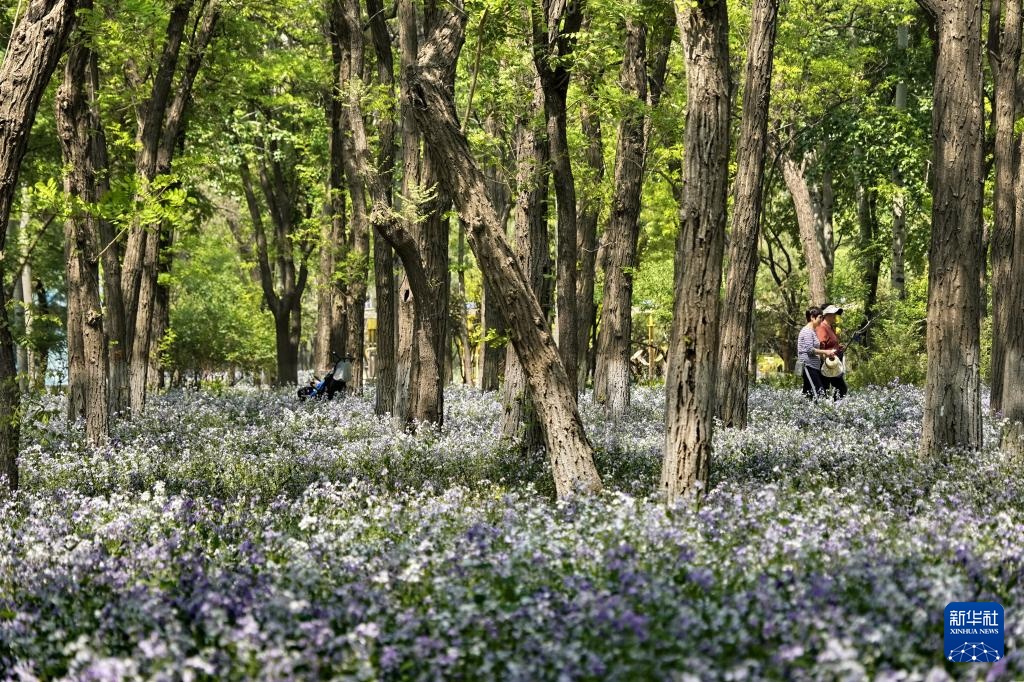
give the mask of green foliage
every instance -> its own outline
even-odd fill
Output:
[[[273,368],[275,355],[275,337],[272,317],[262,305],[262,294],[251,278],[252,266],[241,261],[223,227],[211,222],[206,234],[189,236],[181,242],[173,270],[169,277],[172,294],[170,326],[161,344],[161,352],[167,367],[185,372],[196,370],[221,370],[236,368],[255,371]]]

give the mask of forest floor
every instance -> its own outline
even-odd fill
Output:
[[[626,419],[611,424],[587,398],[581,406],[608,492],[591,498],[555,504],[545,456],[519,454],[499,442],[501,407],[494,396],[460,388],[448,390],[444,429],[405,434],[373,414],[369,398],[300,404],[284,392],[177,393],[157,398],[140,419],[118,423],[109,446],[89,449],[80,428],[66,424],[61,400],[48,396],[31,403],[26,421],[22,492],[0,501],[0,679],[452,679],[889,679],[1022,679],[1024,668],[1024,464],[1004,458],[995,447],[998,424],[986,419],[986,449],[925,461],[918,455],[922,392],[911,386],[858,390],[841,404],[805,402],[796,390],[754,389],[749,429],[717,431],[710,489],[699,508],[666,509],[655,497],[663,435],[663,389],[637,389]],[[944,606],[952,601],[997,601],[1006,609],[1006,657],[994,664],[951,664],[943,654]]]

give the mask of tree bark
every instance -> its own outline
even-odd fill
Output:
[[[580,265],[577,283],[577,345],[579,356],[577,380],[577,388],[582,392],[587,385],[596,349],[591,346],[591,337],[596,323],[597,307],[594,299],[598,256],[598,223],[602,209],[601,186],[604,180],[605,168],[600,109],[593,100],[596,95],[598,77],[588,77],[585,83],[585,89],[588,95],[580,102],[580,118],[581,128],[586,141],[585,154],[587,176],[583,185],[593,188],[582,195],[580,208],[577,218],[577,246]]]
[[[865,326],[862,333],[861,343],[869,347],[871,331],[870,322],[875,316],[875,312],[882,261],[882,256],[875,243],[879,229],[877,214],[877,190],[859,184],[857,188],[859,235],[858,253],[862,271],[861,279],[864,291],[864,310]]]
[[[1003,394],[1002,407],[1006,425],[1001,436],[1001,448],[1008,453],[1017,457],[1024,456],[1024,316],[1019,314],[1007,316],[1007,332],[1003,370]],[[1016,201],[1011,265],[1007,298],[1011,301],[1024,301],[1024,174],[1017,174],[1015,181]],[[1019,141],[1019,153],[1024,155],[1024,136]]]
[[[899,300],[904,300],[906,296],[904,255],[906,239],[906,213],[903,177],[900,171],[895,167],[891,175],[896,189],[892,209],[893,224],[892,231],[893,235],[891,256],[892,260],[890,278],[892,287]],[[906,54],[909,44],[908,27],[902,23],[897,29],[897,49],[900,55],[901,77],[897,84],[894,105],[898,112],[906,112],[908,87],[905,79],[906,67]]]
[[[0,69],[0,253],[5,249],[8,222],[21,164],[40,100],[55,69],[72,25],[77,3],[73,0],[31,0],[23,17],[13,29]],[[11,490],[17,489],[19,482],[17,459],[19,447],[19,414],[20,399],[16,368],[16,352],[7,314],[7,287],[0,284],[0,472],[4,475]],[[6,282],[7,276],[0,262],[0,282]]]
[[[981,447],[980,356],[979,326],[981,246],[983,127],[981,44],[982,6],[980,0],[965,2],[949,0],[919,0],[934,20],[938,36],[935,72],[933,124],[934,162],[932,233],[929,262],[927,341],[928,361],[921,449],[927,455],[937,455],[947,446]]]
[[[603,251],[605,276],[601,326],[598,330],[594,395],[596,401],[606,404],[608,413],[615,419],[622,417],[630,401],[630,348],[632,333],[632,292],[639,228],[640,201],[645,164],[645,106],[647,98],[646,28],[634,19],[627,17],[624,56],[619,79],[619,86],[627,96],[638,101],[628,103],[618,128],[612,202]]]
[[[95,114],[95,83],[91,77],[95,70],[96,56],[86,43],[86,36],[69,49],[63,80],[56,97],[56,118],[65,169],[64,190],[71,201],[72,212],[65,224],[65,246],[67,287],[69,358],[69,412],[72,420],[84,417],[88,442],[98,444],[107,438],[109,430],[107,367],[107,348],[100,297],[99,252],[99,219],[94,210],[102,195],[96,179],[97,139],[95,132],[99,127]],[[83,0],[83,7],[91,8],[92,0]]]
[[[725,229],[728,180],[730,95],[727,3],[700,0],[685,7],[677,7],[677,18],[684,48],[687,79],[687,106],[685,136],[684,189],[680,231],[676,246],[675,298],[666,383],[666,441],[661,487],[670,505],[685,497],[699,497],[708,487],[718,364],[719,297]]]
[[[537,78],[532,106],[518,118],[515,140],[517,198],[513,207],[516,239],[516,253],[520,265],[532,291],[540,304],[546,322],[550,319],[552,287],[550,283],[553,266],[549,251],[548,221],[549,159],[550,149],[544,128],[535,127],[534,122],[543,108],[543,93]],[[503,439],[518,440],[523,451],[531,451],[543,445],[544,435],[531,400],[526,374],[516,352],[506,353],[505,379],[502,398],[504,409],[502,428]]]
[[[750,382],[749,359],[754,345],[751,331],[754,314],[754,293],[759,260],[759,245],[763,200],[764,166],[767,143],[767,130],[778,7],[778,0],[758,0],[754,3],[745,73],[741,126],[737,156],[737,172],[734,184],[734,203],[728,257],[725,301],[729,303],[722,308],[721,329],[721,347],[718,401],[719,414],[725,427],[745,428],[747,423],[748,386]]]
[[[373,240],[377,322],[377,352],[375,374],[376,389],[375,402],[375,411],[379,416],[393,410],[395,390],[395,351],[397,312],[393,249],[379,232],[375,231]],[[390,93],[394,93],[394,72],[391,42],[383,11],[381,0],[367,0],[367,8],[370,19],[371,34],[375,49],[379,83]],[[385,200],[390,204],[394,204],[390,189],[393,185],[393,176],[396,170],[395,126],[395,110],[391,109],[383,115],[378,125],[380,141],[378,167],[385,180]]]
[[[446,85],[446,74],[453,68],[464,39],[465,18],[460,2],[455,1],[453,13],[442,13],[411,77],[409,96],[418,127],[425,140],[441,181],[469,226],[468,238],[485,279],[498,294],[501,311],[509,329],[512,342],[526,373],[534,403],[544,428],[546,446],[554,474],[557,495],[566,497],[580,491],[598,491],[601,486],[592,453],[576,408],[575,391],[550,334],[541,308],[511,248],[505,239],[497,212],[488,199],[485,180],[460,129],[453,99],[454,94]]]
[[[786,154],[782,155],[783,177],[792,197],[796,214],[801,242],[808,270],[808,282],[811,305],[824,305],[828,300],[828,282],[832,269],[832,247],[827,209],[822,195],[826,193],[812,187],[806,175],[808,167],[813,161],[815,154],[806,153],[802,162],[798,164]]]
[[[570,74],[564,59],[570,55],[583,18],[583,3],[568,3],[551,0],[543,0],[542,7],[531,3],[534,60],[543,89],[557,210],[556,251],[556,338],[560,356],[568,374],[571,389],[577,393],[578,366],[576,293],[577,257],[576,193],[567,135],[567,99]]]
[[[1016,100],[1017,82],[1021,56],[1022,13],[1020,0],[993,0],[990,18],[988,55],[995,82],[994,112],[995,134],[994,157],[995,171],[993,220],[990,240],[992,279],[993,292],[1007,292],[1011,286],[1010,277],[1014,246],[1015,214],[1015,164],[1016,150],[1014,128],[1017,113]],[[992,333],[990,409],[995,414],[1002,409],[1005,348],[1012,313],[1019,310],[1019,301],[995,294],[992,299]],[[1002,13],[1002,26],[998,24]]]

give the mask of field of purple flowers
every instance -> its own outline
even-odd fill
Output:
[[[374,416],[367,400],[298,405],[287,394],[178,394],[159,399],[141,419],[119,425],[110,446],[90,450],[52,397],[31,406],[22,461],[24,490],[0,500],[0,679],[434,679],[919,680],[1024,678],[1024,463],[1006,460],[995,447],[925,462],[915,452],[921,418],[921,392],[909,386],[860,390],[841,404],[806,404],[794,390],[757,389],[752,396],[752,425],[744,431],[719,430],[711,489],[699,509],[667,509],[652,496],[660,468],[663,392],[641,388],[625,421],[609,423],[586,400],[582,406],[609,493],[556,505],[543,455],[522,456],[498,441],[501,407],[493,396],[456,388],[448,394],[445,429],[404,435]],[[947,601],[999,601],[1006,610],[1006,658],[995,664],[952,664],[942,659],[943,609]],[[995,444],[998,424],[986,423],[987,441]]]

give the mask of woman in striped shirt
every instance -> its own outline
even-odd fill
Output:
[[[823,357],[830,357],[835,355],[835,349],[822,350],[816,331],[823,318],[823,311],[817,307],[811,307],[804,313],[808,323],[800,331],[797,342],[797,349],[798,357],[802,364],[803,392],[808,398],[813,398],[824,394],[824,381],[820,371]]]

